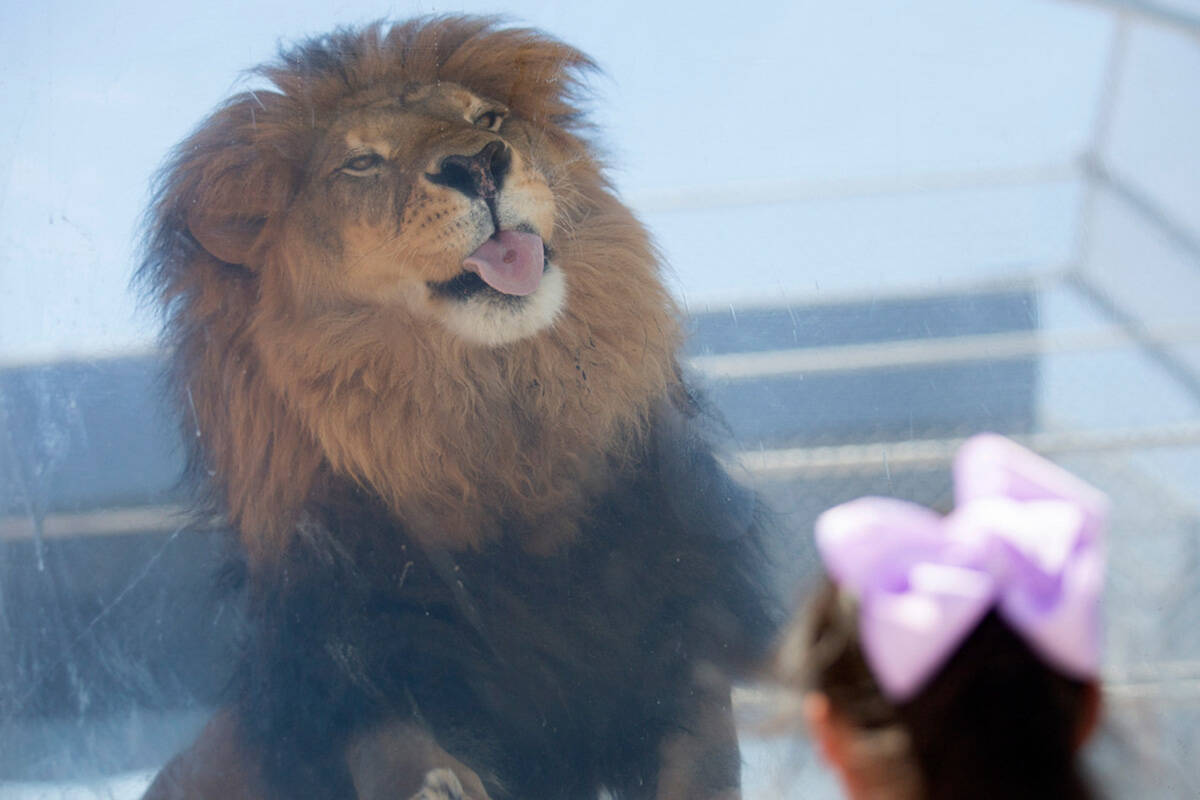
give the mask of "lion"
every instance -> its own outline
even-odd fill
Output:
[[[729,479],[710,442],[711,419],[680,369],[681,322],[650,237],[609,185],[580,106],[590,59],[546,35],[484,18],[434,17],[332,33],[297,45],[257,72],[270,87],[243,91],[215,110],[176,150],[159,177],[139,277],[165,312],[164,334],[201,514],[220,514],[232,529],[245,605],[245,637],[228,700],[191,747],[166,766],[147,792],[149,798],[597,798],[735,798],[741,765],[730,707],[730,681],[765,654],[777,617],[763,566],[769,517],[755,495]]]

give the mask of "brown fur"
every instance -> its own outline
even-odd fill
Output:
[[[500,29],[485,19],[432,19],[342,35],[342,46],[356,53],[348,68],[325,73],[313,64],[280,63],[261,70],[275,88],[244,92],[227,102],[180,147],[162,182],[143,276],[168,307],[180,390],[196,430],[199,464],[208,471],[253,563],[270,562],[286,547],[301,509],[320,494],[327,475],[349,476],[377,493],[419,537],[451,549],[482,545],[501,517],[524,520],[531,550],[546,552],[569,540],[588,497],[603,489],[637,446],[652,406],[676,383],[673,353],[679,341],[675,311],[659,280],[658,262],[642,228],[614,197],[576,122],[577,75],[589,62],[575,50],[526,30]],[[447,81],[507,108],[511,117],[501,135],[548,185],[553,201],[552,229],[543,233],[567,282],[565,306],[549,330],[492,348],[464,340],[409,301],[370,294],[389,277],[371,273],[370,259],[415,231],[396,260],[425,280],[448,280],[464,252],[436,253],[449,211],[405,177],[394,192],[402,221],[399,233],[379,233],[394,222],[386,208],[358,209],[319,185],[328,132],[364,118],[355,135],[369,135],[374,105]]]
[[[760,580],[760,514],[724,474],[693,418],[702,413],[678,375],[678,312],[661,283],[659,262],[644,229],[615,197],[586,139],[577,103],[585,56],[537,33],[474,18],[433,18],[334,34],[294,49],[256,74],[271,86],[232,97],[181,144],[161,177],[141,278],[161,301],[196,479],[211,492],[209,511],[228,516],[246,554],[249,631],[230,702],[192,747],[165,768],[147,797],[439,797],[592,796],[603,785],[619,797],[736,798],[739,766],[725,669],[742,666],[765,646],[772,620]],[[542,284],[526,297],[459,290],[473,277],[464,259],[502,231],[538,234],[547,247]],[[463,162],[495,173],[467,186],[452,167]]]

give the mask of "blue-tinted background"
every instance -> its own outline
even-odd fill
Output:
[[[593,107],[620,191],[657,235],[694,330],[689,361],[729,419],[741,473],[769,495],[788,523],[785,572],[799,583],[813,572],[808,525],[821,508],[869,491],[945,506],[948,458],[959,438],[985,428],[1016,435],[1104,488],[1115,497],[1106,671],[1110,723],[1091,753],[1113,796],[1200,797],[1200,460],[1200,1],[1104,2],[1005,1],[649,3],[382,4],[366,2],[49,2],[0,8],[0,797],[135,797],[150,773],[203,719],[228,659],[227,613],[207,590],[220,532],[178,532],[172,486],[179,463],[175,427],[156,399],[155,322],[127,288],[150,177],[168,149],[242,81],[238,71],[273,56],[277,42],[378,18],[447,11],[503,12],[576,44],[602,64]],[[749,689],[738,698],[746,720],[748,797],[834,796],[803,740],[763,741],[749,721],[774,699]]]

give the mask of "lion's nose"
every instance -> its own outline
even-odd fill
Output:
[[[512,157],[508,148],[502,141],[492,141],[472,156],[452,155],[444,157],[439,165],[439,172],[426,175],[427,179],[436,184],[447,186],[473,198],[479,198],[490,201],[496,197],[511,166]]]

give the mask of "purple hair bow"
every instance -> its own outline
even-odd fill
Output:
[[[1047,662],[1069,676],[1085,679],[1099,674],[1099,605],[1104,569],[1103,531],[1108,504],[1103,494],[1062,469],[1001,436],[986,434],[970,438],[959,451],[954,465],[956,509],[946,517],[910,503],[873,496],[830,508],[816,522],[817,543],[825,566],[835,583],[858,599],[860,636],[866,660],[886,696],[895,702],[910,699],[938,671],[989,610],[994,608]]]

